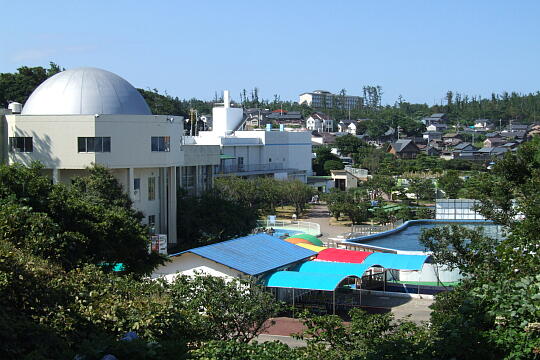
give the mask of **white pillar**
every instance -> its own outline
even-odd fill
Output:
[[[129,195],[130,199],[134,200],[134,168],[128,168],[128,187]]]
[[[52,171],[52,178],[53,184],[58,184],[60,182],[60,178],[59,169],[57,168],[53,168]]]
[[[177,244],[177,195],[176,190],[177,186],[176,173],[176,167],[172,166],[167,169],[168,173],[168,178],[167,205],[168,203],[167,209],[168,217],[167,221],[168,225],[168,244]]]

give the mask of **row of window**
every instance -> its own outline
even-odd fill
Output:
[[[77,148],[79,153],[92,153],[111,152],[111,137],[77,137]],[[33,137],[9,137],[9,147],[11,152],[33,152]],[[151,137],[151,152],[170,152],[170,136],[159,136],[157,137]]]

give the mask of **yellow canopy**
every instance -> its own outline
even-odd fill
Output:
[[[313,251],[318,252],[319,252],[328,248],[324,247],[318,246],[311,244],[302,243],[298,243],[294,245],[300,246]]]

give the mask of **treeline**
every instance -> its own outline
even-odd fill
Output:
[[[266,108],[273,110],[300,111],[305,118],[315,111],[323,111],[336,120],[350,119],[372,119],[376,124],[371,124],[370,137],[385,131],[387,126],[407,128],[404,132],[408,135],[419,132],[409,128],[418,126],[418,120],[433,113],[447,113],[451,122],[469,126],[475,119],[484,118],[491,119],[505,125],[511,120],[526,123],[540,121],[540,92],[524,94],[513,92],[494,93],[488,98],[457,93],[447,91],[445,103],[431,106],[407,102],[401,95],[393,105],[381,105],[383,92],[381,86],[364,86],[361,94],[364,98],[364,106],[352,109],[342,108],[327,108],[315,109],[304,104],[299,104],[295,101],[282,100],[279,94],[274,94],[272,99],[264,99],[260,97],[258,87],[251,90],[242,89],[236,102],[246,108]],[[24,104],[34,89],[47,78],[63,70],[59,65],[51,62],[48,68],[22,66],[14,73],[0,73],[0,105],[5,106],[11,101],[16,101]],[[190,109],[195,109],[200,114],[210,114],[214,103],[223,101],[217,91],[211,101],[196,99],[180,99],[165,93],[161,93],[156,89],[138,89],[146,100],[154,114],[163,114],[178,115],[187,117]],[[341,89],[335,96],[336,103],[344,103],[344,98],[347,94],[346,89]]]

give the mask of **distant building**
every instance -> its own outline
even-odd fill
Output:
[[[448,121],[448,118],[446,114],[442,113],[435,113],[428,117],[426,117],[422,119],[421,120],[422,123],[427,126],[436,123],[444,123]]]
[[[487,119],[477,119],[476,121],[475,119],[474,128],[476,129],[489,130],[493,130],[495,127],[491,120]]]
[[[501,146],[507,142],[505,139],[495,137],[493,138],[487,138],[483,143],[485,148],[492,148],[496,147]]]
[[[266,119],[279,124],[290,125],[303,125],[303,117],[301,113],[297,111],[274,110],[270,114],[266,115]]]
[[[427,131],[435,131],[442,132],[446,130],[447,130],[448,126],[446,124],[440,123],[433,123],[429,125],[426,128]]]
[[[358,124],[357,121],[353,120],[341,120],[338,124],[338,132],[350,133],[351,134],[356,135],[357,133],[357,128]]]
[[[408,139],[400,139],[390,145],[387,151],[392,154],[399,158],[404,159],[412,159],[416,158],[420,151],[418,147],[412,140]]]
[[[359,96],[355,96],[345,95],[345,96],[333,94],[327,91],[321,90],[317,90],[307,93],[303,93],[299,95],[299,104],[306,104],[311,107],[321,109],[327,108],[330,109],[336,108],[339,109],[354,109],[361,108],[363,104],[363,98]]]
[[[306,128],[309,130],[321,132],[333,132],[334,122],[329,116],[321,112],[317,112],[310,115],[306,120]]]
[[[360,169],[349,166],[345,166],[344,170],[331,170],[331,176],[334,183],[334,187],[341,190],[345,190],[358,187],[358,182],[368,181],[368,170],[364,169]]]

